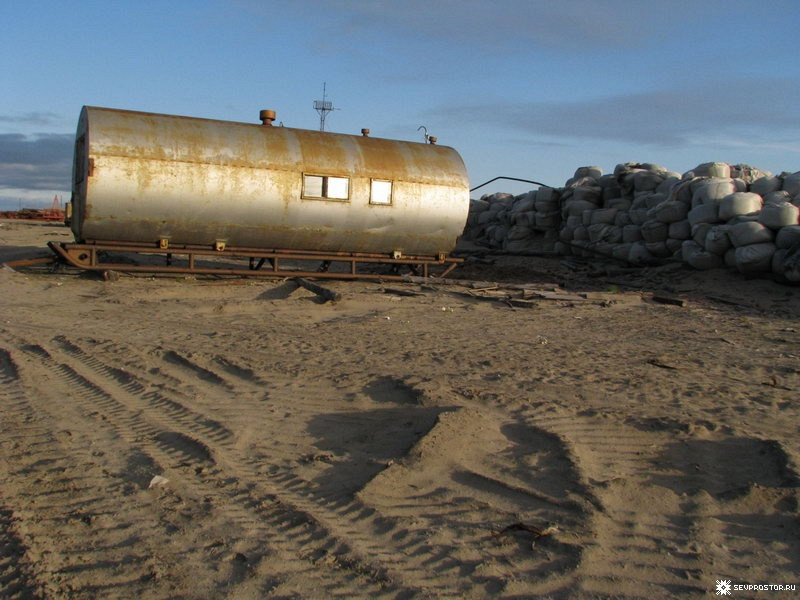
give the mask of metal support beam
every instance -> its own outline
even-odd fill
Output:
[[[168,250],[156,244],[150,245],[125,242],[107,242],[93,241],[81,244],[49,242],[49,247],[64,262],[74,267],[86,270],[132,272],[232,275],[254,277],[288,277],[303,276],[334,279],[370,279],[401,280],[400,267],[429,276],[431,266],[448,274],[464,260],[446,255],[430,256],[399,256],[359,253],[304,251],[227,247],[221,250],[211,247],[170,244]],[[393,266],[392,273],[379,273],[376,269],[364,270],[367,266],[375,267],[381,265]],[[167,263],[147,263],[146,257],[160,255]],[[272,269],[260,269],[268,261]],[[130,255],[139,260],[131,264]],[[121,254],[129,255],[123,260]],[[339,264],[338,270],[332,267]]]

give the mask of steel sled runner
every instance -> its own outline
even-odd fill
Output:
[[[162,243],[151,245],[128,242],[93,241],[82,243],[49,242],[50,249],[66,264],[83,270],[153,273],[241,276],[252,277],[289,277],[304,276],[335,279],[365,279],[402,280],[401,268],[424,277],[445,277],[464,260],[443,254],[436,256],[407,256],[396,252],[391,255],[343,252],[329,252],[233,247],[218,244],[213,247],[190,245],[177,245]],[[384,272],[380,272],[379,265],[385,265]]]

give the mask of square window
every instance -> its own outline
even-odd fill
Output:
[[[392,182],[383,180],[371,180],[370,204],[387,205],[392,205]]]
[[[349,179],[340,177],[326,177],[327,183],[327,190],[325,194],[325,197],[333,199],[349,199]]]
[[[310,175],[304,175],[303,196],[319,198],[323,197],[323,182],[324,178],[320,176]]]

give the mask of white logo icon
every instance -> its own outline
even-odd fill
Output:
[[[731,580],[717,580],[716,585],[716,595],[720,596],[723,595],[731,595]]]

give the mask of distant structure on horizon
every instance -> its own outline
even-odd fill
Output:
[[[320,131],[325,131],[325,122],[327,114],[335,109],[332,102],[326,99],[326,81],[323,84],[323,99],[314,101],[314,109],[320,114]]]

